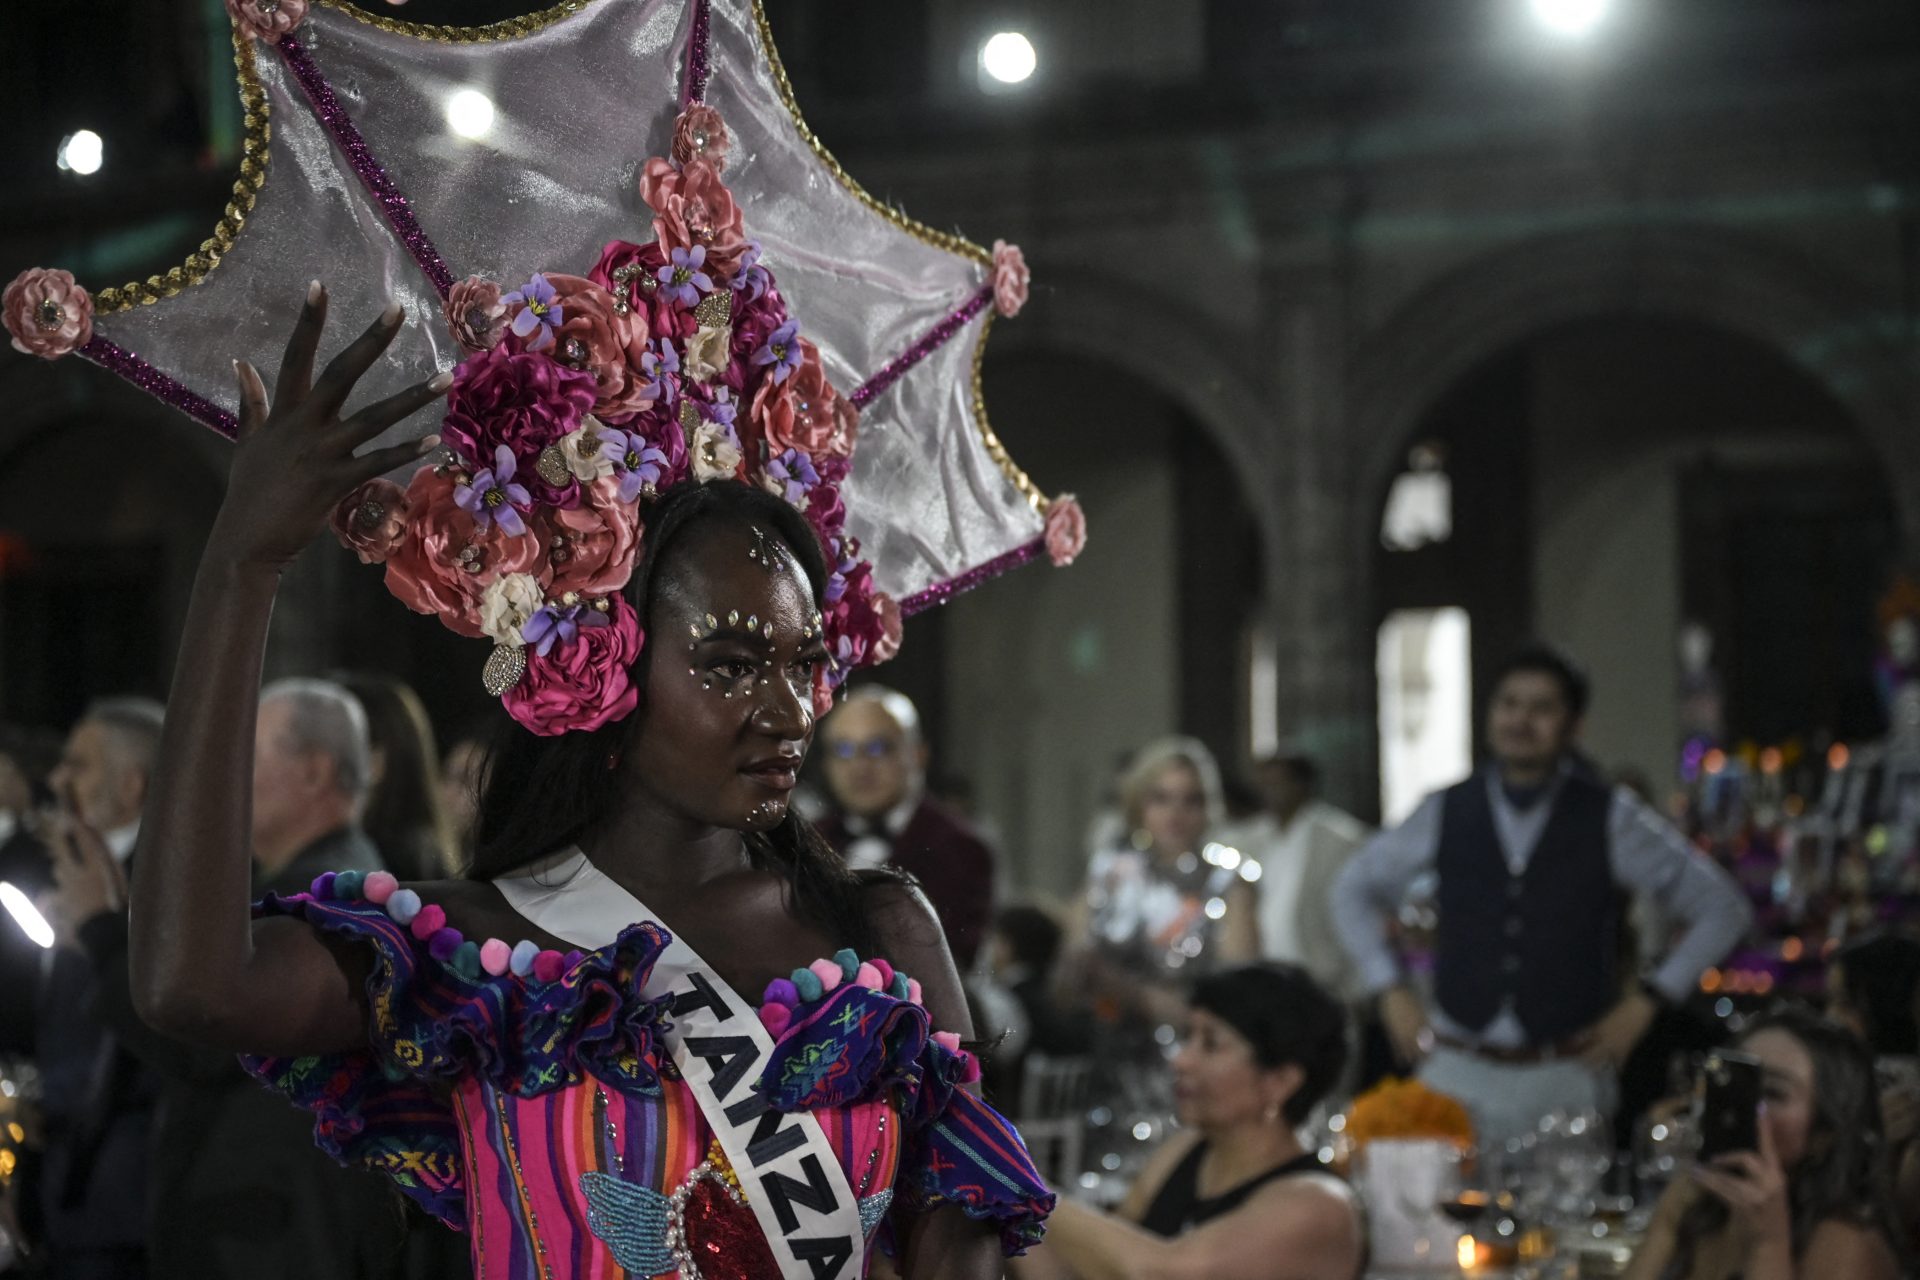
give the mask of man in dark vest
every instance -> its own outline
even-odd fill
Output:
[[[974,964],[993,913],[994,852],[963,822],[924,794],[928,751],[913,702],[895,690],[870,685],[856,688],[822,726],[826,777],[836,811],[818,826],[823,836],[857,869],[890,865],[914,876],[939,916],[956,963],[964,973]]]
[[[1431,1087],[1466,1104],[1482,1138],[1497,1141],[1531,1130],[1548,1111],[1610,1113],[1617,1093],[1616,1072],[1664,1003],[1678,1003],[1694,990],[1702,972],[1728,954],[1749,926],[1751,910],[1731,877],[1691,847],[1669,822],[1626,790],[1606,787],[1573,750],[1589,693],[1584,675],[1553,650],[1535,646],[1511,657],[1497,673],[1487,714],[1491,762],[1464,782],[1428,797],[1404,823],[1375,837],[1350,861],[1334,884],[1330,903],[1338,931],[1397,1053]],[[1412,883],[1427,872],[1435,875],[1438,925],[1431,1007],[1406,976],[1386,933]],[[1632,896],[1649,897],[1680,930],[1666,954],[1642,973],[1622,950],[1623,916]]]

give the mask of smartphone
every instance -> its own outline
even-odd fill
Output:
[[[1757,1057],[1733,1051],[1714,1051],[1705,1056],[1700,1079],[1700,1158],[1705,1161],[1729,1152],[1758,1150],[1758,1112],[1762,1099],[1763,1069]]]

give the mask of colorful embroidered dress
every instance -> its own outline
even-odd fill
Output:
[[[382,1171],[443,1222],[468,1232],[476,1280],[587,1280],[675,1275],[689,1256],[708,1280],[779,1275],[777,1266],[719,1146],[657,1032],[665,1007],[640,994],[669,937],[657,923],[634,924],[606,947],[574,955],[556,980],[487,973],[460,954],[443,961],[377,904],[301,895],[261,902],[258,914],[294,916],[335,936],[372,946],[370,1048],[341,1054],[243,1060],[255,1075],[316,1115],[315,1139],[338,1160]],[[890,1214],[957,1205],[970,1217],[996,1223],[1009,1255],[1037,1241],[1053,1201],[1011,1125],[961,1087],[967,1060],[932,1038],[925,1009],[893,993],[846,982],[797,1006],[761,1078],[761,1089],[779,1112],[810,1111],[819,1122],[858,1200],[869,1249],[892,1246]]]

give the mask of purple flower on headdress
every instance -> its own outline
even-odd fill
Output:
[[[480,470],[469,483],[455,486],[454,495],[456,504],[470,515],[483,533],[496,524],[509,535],[520,538],[528,531],[518,509],[532,504],[527,488],[513,482],[517,466],[513,453],[504,445],[496,446],[494,467]]]
[[[656,276],[662,287],[661,296],[687,308],[697,306],[701,294],[713,292],[714,286],[711,279],[702,269],[705,261],[706,251],[704,246],[694,245],[690,249],[674,247],[670,253],[670,261],[656,270]]]
[[[824,600],[828,605],[838,604],[845,595],[849,584],[849,579],[860,566],[857,544],[847,539],[835,538],[829,548],[835,562],[823,593]]]
[[[670,407],[675,403],[677,391],[676,379],[670,379],[668,375],[678,375],[681,367],[677,351],[668,337],[663,336],[649,346],[648,351],[640,357],[642,370],[650,380],[650,388],[656,399]]]
[[[606,615],[584,604],[558,605],[546,603],[520,628],[525,645],[534,649],[538,656],[546,658],[556,643],[571,644],[583,628],[608,626],[609,621]]]
[[[773,331],[752,358],[755,365],[773,365],[770,374],[775,384],[781,383],[802,363],[803,351],[797,340],[798,320],[789,319]]]
[[[543,274],[535,273],[526,285],[500,299],[503,305],[520,304],[521,308],[514,317],[511,327],[512,334],[523,339],[532,338],[528,350],[539,351],[553,344],[555,332],[564,320],[563,309],[557,299],[556,291]]]
[[[790,504],[803,509],[808,495],[821,481],[810,457],[796,450],[788,449],[768,460],[763,473],[764,488],[781,496]]]
[[[623,502],[633,503],[649,488],[658,488],[670,468],[670,461],[665,452],[650,444],[640,434],[608,429],[602,432],[601,455],[611,461],[618,475],[619,495]]]
[[[701,404],[700,409],[703,418],[727,427],[731,432],[735,429],[738,406],[731,400],[731,394],[724,386],[716,391],[711,401]]]
[[[770,289],[772,281],[770,274],[764,266],[759,265],[762,249],[759,243],[749,241],[741,256],[730,286],[733,290],[744,294],[747,302],[758,301]]]

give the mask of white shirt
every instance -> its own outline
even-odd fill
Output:
[[[104,832],[102,838],[114,860],[124,868],[136,845],[141,823],[137,817],[132,823]]]
[[[894,843],[904,831],[919,807],[920,795],[911,792],[877,824],[869,819],[850,814],[844,816],[843,821],[850,838],[844,857],[846,864],[855,871],[883,867],[892,860]]]

